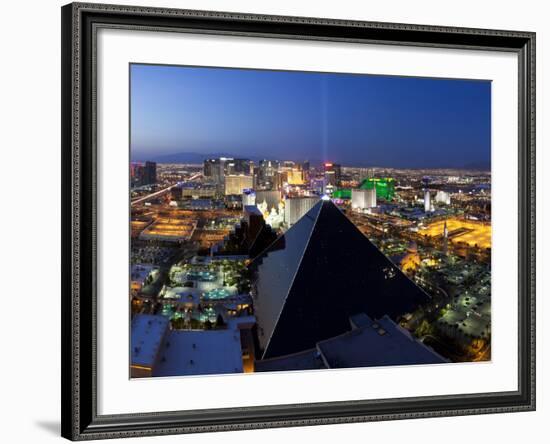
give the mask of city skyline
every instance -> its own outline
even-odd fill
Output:
[[[373,166],[403,168],[458,168],[489,169],[491,153],[490,118],[491,88],[489,81],[379,76],[365,75],[189,67],[131,64],[131,156],[133,161],[152,160],[169,163],[180,153],[193,153],[197,159],[224,155],[258,160],[262,158],[337,162],[345,166]]]
[[[130,190],[130,332],[129,365],[131,378],[243,373],[490,361],[491,357],[491,213],[490,130],[491,82],[359,75],[140,65],[132,65]]]

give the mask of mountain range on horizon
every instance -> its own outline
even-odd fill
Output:
[[[160,154],[155,156],[139,154],[132,154],[131,159],[132,162],[136,162],[153,161],[159,163],[177,163],[198,164],[202,164],[205,159],[218,158],[222,157],[231,158],[241,158],[249,159],[255,162],[259,162],[259,161],[267,158],[265,157],[250,155],[237,155],[227,152],[216,152],[204,154],[205,153],[189,152],[178,152],[180,153]],[[299,162],[307,160],[312,164],[320,164],[324,162],[319,159],[304,159]],[[296,159],[284,159],[289,160],[297,161]]]
[[[152,161],[158,163],[163,163],[202,164],[205,159],[225,157],[232,158],[246,158],[256,162],[258,162],[266,157],[235,155],[229,152],[215,152],[206,154],[194,152],[177,152],[179,153],[161,154],[152,156],[136,153],[131,155],[131,162],[139,162]],[[360,167],[369,167],[407,169],[458,169],[484,171],[490,171],[491,167],[490,162],[484,162],[472,162],[462,165],[428,165],[424,166],[412,165],[408,166],[404,165],[388,166],[390,165],[353,165]],[[304,159],[300,160],[292,159],[283,159],[286,160],[291,160],[299,162],[309,161],[311,165],[319,165],[330,160],[314,159]],[[341,162],[342,166],[349,166],[345,162]],[[331,159],[334,163],[340,163]]]

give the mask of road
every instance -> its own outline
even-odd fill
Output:
[[[175,184],[173,184],[163,189],[142,197],[136,199],[131,202],[131,206],[133,206],[147,201],[151,199],[159,196],[164,194],[172,189],[178,185],[178,183],[184,183],[192,181],[196,179],[201,176],[201,173],[197,173],[186,180],[182,182],[179,182]]]

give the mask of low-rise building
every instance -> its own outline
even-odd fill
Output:
[[[189,240],[192,236],[197,226],[197,220],[174,217],[159,217],[156,221],[143,230],[139,236],[140,239],[145,240],[157,240],[169,242],[181,242]]]
[[[169,320],[163,316],[144,314],[138,314],[132,320],[131,325],[130,348],[130,369],[131,377],[135,378],[142,377],[149,377],[153,376],[153,370],[158,363],[161,346],[169,329]]]
[[[239,373],[243,373],[243,365],[240,335],[238,331],[230,329],[206,330],[202,331],[186,330],[170,331],[159,350],[158,362],[153,371],[153,376],[180,376]]]
[[[254,319],[243,318],[243,324],[235,322],[226,328],[210,330],[171,330],[168,318],[161,315],[151,315],[139,314],[134,317],[131,326],[131,378],[166,376],[177,376],[243,373],[243,356],[241,344],[241,331],[249,328],[249,324]]]
[[[130,275],[130,286],[132,291],[136,292],[140,292],[143,287],[149,283],[149,281],[154,280],[156,276],[159,272],[159,268],[157,266],[150,264],[142,264],[138,263],[131,266]]]

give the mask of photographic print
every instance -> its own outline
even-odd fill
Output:
[[[529,411],[536,409],[535,308],[536,34],[529,31],[407,24],[334,19],[75,3],[62,7],[61,52],[62,231],[61,304],[61,435],[72,440],[114,438]]]
[[[130,333],[129,368],[130,378],[227,374],[477,362],[491,361],[491,84],[490,80],[428,78],[358,74],[142,64],[130,64],[130,160],[129,171],[130,254],[129,297]]]

